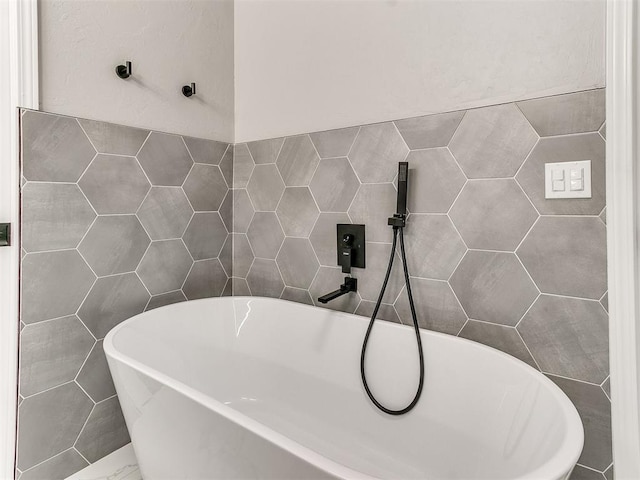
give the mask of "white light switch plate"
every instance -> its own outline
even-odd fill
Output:
[[[573,162],[545,163],[545,198],[550,199],[573,198],[591,198],[591,160]]]

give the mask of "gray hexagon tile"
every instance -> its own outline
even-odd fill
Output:
[[[277,256],[276,260],[284,282],[286,286],[308,289],[318,269],[319,265],[312,247],[308,239],[304,238],[285,238],[284,242]]]
[[[376,316],[376,319],[384,320],[396,323],[402,323],[393,305],[386,304],[382,303]],[[370,318],[373,314],[375,308],[376,302],[370,301],[362,300],[356,309],[355,314]]]
[[[326,304],[319,303],[317,298],[338,289],[343,282],[346,275],[342,273],[341,268],[322,266],[319,270],[309,290],[309,292],[315,305],[324,308],[350,313],[354,313],[361,300],[359,293],[352,292],[342,296]]]
[[[229,188],[233,188],[233,171],[234,151],[234,147],[232,144],[226,151],[219,165],[219,167],[224,178],[225,182]]]
[[[319,211],[311,194],[307,187],[287,187],[277,208],[276,212],[286,236],[308,237],[319,215]]]
[[[284,234],[276,215],[274,212],[257,212],[253,218],[247,232],[247,236],[256,257],[262,258],[275,259],[284,239]]]
[[[516,177],[525,192],[542,215],[599,215],[605,205],[605,143],[598,133],[592,133],[560,137],[546,138],[541,139],[529,156]],[[544,199],[544,193],[545,163],[554,162],[569,162],[587,160],[591,160],[592,195],[591,199]]]
[[[183,291],[188,300],[192,300],[201,298],[216,297],[221,295],[227,280],[227,276],[218,259],[209,259],[211,260],[196,261],[193,266],[187,277],[183,287]]]
[[[337,230],[336,224],[350,224],[351,220],[346,213],[321,213],[309,237],[311,243],[318,259],[321,265],[330,266],[337,266],[337,246],[336,242]]]
[[[603,124],[599,130],[600,135],[606,140],[606,123],[603,123]]]
[[[76,442],[75,447],[88,461],[95,462],[130,442],[128,431],[124,419],[117,396],[97,404],[91,413],[83,429]],[[106,425],[109,425],[108,431],[104,429]]]
[[[470,110],[466,114],[450,143],[449,148],[466,174],[470,178],[509,177],[515,174],[537,141],[538,137],[533,129],[517,107],[513,103]]]
[[[77,119],[93,145],[99,153],[113,154],[131,156],[135,156],[138,152],[149,135],[150,132],[147,130],[98,121],[82,119]]]
[[[280,298],[286,300],[309,305],[313,305],[313,302],[308,291],[309,290],[290,287],[285,287]]]
[[[250,223],[254,215],[254,209],[246,189],[238,189],[236,190],[232,190],[233,208],[233,233],[246,233]]]
[[[454,112],[438,114],[399,120],[395,122],[397,127],[409,148],[413,150],[447,146],[460,123],[466,111],[458,111]]]
[[[219,208],[219,212],[226,229],[229,233],[233,233],[233,204],[234,196],[233,194],[234,190],[229,189],[226,194],[222,203]]]
[[[606,377],[608,378],[602,383],[601,387],[609,399],[611,400],[611,394],[610,377]]]
[[[608,291],[600,300],[600,302],[603,307],[607,312],[609,311],[608,298]]]
[[[233,188],[245,188],[248,182],[254,168],[254,163],[249,150],[246,144],[239,144],[234,146],[233,161],[233,177],[232,182]]]
[[[539,288],[544,293],[551,293],[585,298],[600,299],[607,289],[606,226],[596,217],[541,217],[516,252]]]
[[[275,260],[261,259],[255,259],[248,274],[246,279],[252,294],[256,296],[261,296],[279,298],[285,286],[277,266]]]
[[[321,211],[328,212],[346,212],[350,205],[360,185],[360,183],[351,166],[347,158],[333,158],[321,160],[310,184],[311,191]]]
[[[78,312],[78,316],[97,339],[103,338],[114,326],[135,315],[143,312],[150,298],[149,294],[135,272],[121,275],[99,278],[87,296]]]
[[[26,326],[21,332],[20,338],[21,356],[20,381],[20,391],[22,395],[28,396],[70,381],[74,379],[92,347],[94,343],[94,339],[77,317],[75,315]]]
[[[366,269],[353,268],[353,276],[358,279],[358,291],[363,300],[374,301],[378,299],[379,294],[388,266],[391,249],[391,244],[372,243],[366,242]],[[401,260],[396,252],[394,259],[394,263],[383,299],[383,302],[393,304],[404,284],[404,277]]]
[[[520,109],[540,136],[546,136],[570,134],[597,131],[602,125],[605,120],[605,88],[587,91],[553,96],[519,102],[517,104]]]
[[[76,182],[97,153],[75,119],[26,110],[21,120],[22,127],[22,141],[23,175],[27,180],[36,181],[69,182]]]
[[[538,368],[532,356],[515,328],[503,326],[471,320],[465,324],[459,335],[460,337],[475,341],[502,351],[511,355],[521,360],[534,368]]]
[[[188,300],[180,289],[176,291],[152,296],[145,310],[146,311],[184,301]]]
[[[135,158],[131,157],[112,156],[100,154],[94,160],[79,181],[79,185],[98,214],[131,214],[136,212],[150,188],[150,184]]]
[[[231,284],[232,292],[234,296],[250,296],[251,292],[245,279],[237,278],[230,278]]]
[[[193,210],[185,194],[181,188],[173,187],[152,187],[152,188],[137,212],[137,216],[152,240],[160,240],[176,238],[181,238],[193,214]]]
[[[392,182],[397,173],[397,164],[405,159],[409,151],[393,123],[389,122],[361,127],[349,154],[349,158],[360,180],[364,183],[371,183]]]
[[[108,366],[103,347],[103,341],[99,340],[94,346],[77,376],[76,380],[83,389],[92,399],[96,403],[108,398],[116,394],[115,387]]]
[[[219,259],[228,277],[231,277],[233,274],[233,234],[229,234],[225,242],[219,255]]]
[[[604,224],[606,225],[607,221],[606,216],[606,207],[605,207],[600,214],[599,217]]]
[[[274,211],[285,189],[284,183],[275,165],[258,165],[255,168],[247,187],[248,194],[256,211]]]
[[[459,332],[467,320],[466,316],[447,282],[416,278],[411,278],[411,284],[419,327],[439,332],[455,335]],[[412,325],[412,318],[406,290],[404,288],[395,304],[396,309],[404,325]]]
[[[193,161],[186,147],[184,142],[180,136],[156,132],[152,132],[137,156],[140,163],[146,174],[153,185],[170,186],[178,186],[182,185],[193,165]]]
[[[465,245],[447,215],[434,215],[410,214],[405,231],[405,241],[408,265],[410,275],[418,277],[446,280],[449,278],[467,250]]]
[[[81,457],[82,456],[73,449],[69,449],[30,469],[17,478],[20,480],[38,480],[65,479],[73,474],[89,465],[87,461]]]
[[[169,240],[163,241],[153,242],[150,246],[137,269],[138,274],[148,290],[153,295],[170,292],[180,289],[193,263],[192,258],[181,240]]]
[[[307,186],[311,180],[314,173],[319,162],[319,157],[308,135],[300,135],[286,138],[276,162],[278,168],[286,186]]]
[[[518,329],[540,367],[544,372],[584,381],[600,384],[607,378],[609,370],[608,327],[608,316],[597,301],[590,301],[564,297],[541,295],[519,324]]]
[[[606,476],[604,474],[592,469],[590,469],[580,465],[576,465],[571,473],[569,480],[606,480]]]
[[[194,215],[185,232],[183,239],[192,257],[196,260],[200,260],[217,258],[227,238],[227,232],[221,219],[217,212],[202,212]]]
[[[189,175],[184,182],[183,189],[195,211],[217,211],[221,204],[227,193],[227,186],[218,167],[210,165],[195,164]]]
[[[29,252],[75,248],[78,244],[96,217],[95,213],[77,185],[69,184],[45,183],[27,183],[22,191],[22,247]]]
[[[247,146],[256,165],[265,164],[271,164],[275,163],[284,142],[284,138],[276,138],[272,139],[262,140],[247,143]]]
[[[116,215],[114,216],[102,216],[98,217],[85,237],[78,247],[80,253],[97,275],[102,276],[130,272],[135,270],[151,241],[146,232],[135,215]]]
[[[449,214],[466,244],[469,248],[476,249],[514,251],[537,218],[538,214],[518,185],[513,179],[489,179],[485,180],[470,180],[465,186]]]
[[[185,136],[182,137],[194,162],[198,163],[214,165],[219,165],[223,156],[229,147],[229,144],[217,141]]]
[[[348,212],[349,216],[354,224],[363,224],[367,225],[367,240],[371,242],[385,242],[390,243],[392,240],[392,230],[387,224],[387,220],[396,210],[396,201],[397,193],[392,183],[385,184],[363,184],[360,188]]]
[[[233,257],[233,261],[232,265],[233,271],[233,275],[240,278],[246,277],[254,260],[254,255],[246,235],[244,234],[233,234],[232,237],[233,245],[233,249],[232,253]]]
[[[95,276],[77,251],[73,250],[29,254],[22,260],[22,294],[21,319],[27,324],[43,320],[65,316],[74,314],[95,281]]]
[[[311,133],[310,137],[321,159],[322,158],[327,158],[344,157],[348,155],[360,127],[349,127],[347,128]]]
[[[534,301],[538,295],[538,291],[515,255],[511,253],[476,251],[469,251],[465,256],[452,276],[450,280],[451,285],[467,314],[470,318],[504,325],[515,326]]]
[[[410,168],[409,179],[411,187],[408,192],[408,208],[411,213],[447,213],[465,183],[466,179],[447,148],[411,151],[407,158]]]
[[[72,447],[92,409],[93,403],[74,381],[37,395],[24,399],[19,408],[19,416],[20,434],[18,438],[18,452],[17,467],[23,471],[40,463]]]

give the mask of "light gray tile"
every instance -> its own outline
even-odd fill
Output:
[[[219,254],[227,237],[227,232],[221,219],[217,212],[195,213],[185,232],[183,239],[194,260],[200,260],[216,258]]]
[[[115,216],[99,216],[85,237],[78,247],[79,251],[97,275],[101,276],[129,272],[135,270],[150,243],[150,239],[135,215],[119,215]]]
[[[166,241],[153,242],[150,246],[138,267],[137,271],[148,290],[153,295],[170,292],[180,289],[193,263],[191,257],[181,240],[170,240]]]
[[[446,215],[434,215],[410,214],[405,231],[405,241],[409,271],[412,276],[445,280],[449,278],[467,250],[459,235]],[[400,247],[398,241],[398,252]]]
[[[309,290],[290,287],[285,287],[280,298],[286,300],[309,305],[313,305],[313,302],[308,291]]]
[[[246,188],[248,182],[254,168],[254,162],[246,144],[238,144],[234,146],[233,167],[233,178],[232,182],[233,188]]]
[[[153,296],[152,296],[145,310],[147,311],[164,306],[185,301],[187,300],[181,290]]]
[[[220,297],[227,281],[227,276],[218,259],[210,259],[196,262],[188,275],[183,288],[184,293],[189,300],[212,297]]]
[[[518,327],[522,337],[543,371],[548,373],[599,384],[603,382],[609,374],[608,323],[607,315],[598,302],[546,295],[541,295],[524,317]]]
[[[376,316],[376,319],[379,319],[389,321],[396,323],[402,323],[397,313],[392,305],[382,303]],[[370,318],[373,314],[376,303],[377,302],[362,300],[356,310],[355,314],[363,316]]]
[[[257,212],[253,218],[247,232],[247,236],[255,255],[261,258],[275,259],[284,239],[284,234],[275,213],[271,212]]]
[[[535,362],[517,332],[514,328],[502,326],[470,320],[464,327],[458,336],[472,340],[502,351],[511,355],[519,359],[537,369]]]
[[[26,251],[31,252],[72,248],[76,247],[94,220],[96,215],[77,185],[49,183],[27,183],[22,192],[22,246]]]
[[[507,104],[476,109],[467,111],[449,145],[451,151],[469,178],[509,177],[514,175],[536,142],[538,137],[533,129],[516,106],[512,104]]]
[[[77,251],[73,250],[28,254],[22,262],[22,295],[21,318],[27,324],[43,320],[74,314],[91,287],[96,278]]]
[[[231,282],[232,290],[234,296],[250,296],[251,293],[246,280],[239,278],[230,278]]]
[[[277,160],[277,166],[284,181],[286,186],[307,186],[311,180],[314,173],[319,162],[319,158],[311,141],[308,135],[300,135],[286,138],[283,145]]]
[[[181,186],[194,163],[181,137],[180,136],[161,133],[157,132],[152,132],[137,157],[142,167],[153,185],[170,186]]]
[[[288,236],[305,237],[309,236],[318,217],[319,212],[311,193],[307,187],[287,187],[277,208],[276,212],[282,226],[284,233]]]
[[[409,173],[408,210],[413,213],[446,213],[453,203],[456,197],[464,185],[466,180],[464,175],[447,148],[438,148],[410,152],[407,158],[410,169]]]
[[[587,91],[554,96],[518,102],[518,106],[540,136],[546,136],[559,135],[598,131],[605,119],[605,88]]]
[[[221,161],[219,166],[228,187],[231,188],[233,187],[233,169],[234,151],[234,147],[230,146],[225,153]]]
[[[247,143],[248,148],[256,165],[263,164],[271,164],[275,163],[284,141],[284,138],[276,138],[272,139],[262,140]]]
[[[367,225],[366,236],[367,234],[367,241],[376,242],[385,242],[390,243],[392,239],[392,228],[387,225],[387,220],[396,210],[396,201],[397,193],[392,183],[385,184],[365,184],[361,186],[348,212],[351,219],[354,224],[363,224]]]
[[[80,119],[78,120],[95,148],[100,153],[135,156],[142,146],[150,132],[147,130],[93,120]]]
[[[79,317],[91,331],[96,338],[101,339],[115,326],[125,320],[144,311],[146,305],[151,297],[135,273],[129,273],[121,275],[99,278],[95,284],[78,312]]]
[[[19,416],[20,434],[18,438],[18,454],[17,467],[23,471],[58,454],[72,447],[92,409],[93,403],[75,383],[72,382],[25,399],[19,407]]]
[[[275,165],[258,165],[255,168],[252,176],[247,186],[247,190],[254,207],[258,211],[275,211],[284,190],[285,186]]]
[[[561,137],[543,138],[534,149],[519,172],[516,178],[527,195],[542,215],[599,215],[605,205],[605,143],[598,133]],[[591,199],[544,199],[544,193],[545,163],[554,162],[569,162],[591,160],[592,195]]]
[[[611,404],[599,386],[593,385],[553,376],[549,377],[565,392],[577,409],[582,420],[585,432],[585,440],[583,450],[578,462],[583,465],[601,471],[607,468],[612,462]]]
[[[148,233],[152,240],[161,240],[175,238],[181,238],[193,214],[193,211],[189,202],[182,189],[174,187],[152,187],[137,213],[138,218]]]
[[[488,180],[470,180],[465,186],[449,214],[468,247],[474,249],[514,251],[537,218],[538,214],[520,188],[513,179],[490,179]]]
[[[346,212],[350,205],[360,185],[360,183],[349,162],[346,158],[334,158],[321,160],[310,184],[310,188],[321,211],[330,212]]]
[[[92,399],[95,402],[99,402],[116,394],[115,388],[108,366],[103,347],[103,341],[101,340],[96,343],[78,375],[77,382]]]
[[[363,126],[359,132],[349,154],[349,158],[361,182],[368,183],[392,182],[396,175],[398,168],[397,164],[405,159],[409,150],[392,122]]]
[[[76,443],[76,448],[88,461],[95,462],[130,442],[129,434],[124,419],[117,396],[96,405]]]
[[[315,225],[309,238],[316,254],[321,265],[332,266],[337,266],[337,224],[351,224],[350,219],[346,213],[321,213]]]
[[[470,318],[511,326],[515,326],[522,316],[537,297],[538,292],[528,275],[514,254],[510,253],[475,251],[469,251],[465,256],[449,281],[466,312]]]
[[[342,273],[340,268],[334,267],[320,267],[318,272],[309,290],[309,292],[315,305],[324,308],[341,311],[349,313],[354,313],[361,300],[359,293],[355,292],[348,293],[325,304],[318,302],[319,297],[339,289],[344,282],[346,275]]]
[[[223,156],[229,147],[229,144],[219,141],[183,136],[184,141],[193,159],[197,163],[219,165]]]
[[[218,167],[209,165],[195,164],[184,184],[183,188],[193,208],[197,211],[214,211],[218,210],[227,193],[227,186]]]
[[[79,185],[95,209],[100,214],[132,214],[136,212],[150,188],[150,185],[138,163],[133,157],[124,157],[104,155],[98,155],[79,181]]]
[[[447,282],[432,280],[412,278],[411,285],[419,326],[431,330],[456,335],[460,330],[467,319],[466,315],[460,306]],[[404,325],[412,325],[412,318],[407,293],[404,289],[394,305]]]
[[[20,393],[24,396],[28,396],[70,381],[74,379],[79,370],[94,344],[94,339],[75,315],[58,319],[26,326],[20,333],[20,357],[21,361],[20,376]]]
[[[311,133],[310,137],[317,151],[321,158],[345,157],[348,154],[358,132],[360,127],[351,127],[347,128]]]
[[[245,278],[254,259],[254,255],[246,235],[244,234],[232,234],[233,248],[233,275],[240,278]]]
[[[356,268],[352,270],[353,276],[358,279],[358,291],[363,300],[377,301],[388,266],[391,249],[391,244],[372,243],[366,242],[366,269]],[[404,284],[404,277],[402,265],[400,258],[396,252],[394,262],[385,293],[383,298],[383,302],[393,304]]]
[[[604,480],[603,474],[594,470],[578,465],[576,465],[569,478],[569,480]]]
[[[542,292],[596,299],[600,299],[607,289],[606,228],[596,217],[541,217],[516,252]]]
[[[82,173],[90,163],[96,152],[75,119],[71,118],[31,111],[26,111],[21,120],[23,175],[29,181],[76,182]]]
[[[304,238],[285,238],[284,242],[277,256],[276,261],[280,270],[285,285],[299,288],[308,289],[319,267],[319,265],[312,247],[308,239]]]
[[[68,449],[62,453],[27,471],[20,476],[20,480],[64,480],[68,477],[89,465],[74,449]]]
[[[246,189],[239,189],[237,190],[232,190],[233,194],[232,198],[233,200],[233,233],[246,233],[250,223],[254,215],[254,210]]]
[[[256,259],[247,275],[247,282],[252,294],[258,296],[279,298],[284,288],[284,284],[275,261],[266,259]]]
[[[410,118],[396,121],[395,123],[402,136],[410,149],[422,149],[447,146],[460,123],[465,113],[464,111],[453,112]]]

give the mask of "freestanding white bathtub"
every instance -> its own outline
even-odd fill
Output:
[[[305,479],[309,478],[376,479],[561,479],[568,477],[583,448],[583,427],[574,406],[555,384],[524,363],[489,347],[447,335],[422,330],[425,358],[425,385],[421,400],[412,412],[396,418],[377,411],[364,393],[359,374],[359,355],[368,319],[275,299],[252,297],[228,297],[187,302],[164,307],[137,316],[115,327],[105,338],[104,347],[144,479]],[[411,328],[381,321],[374,327],[367,356],[368,379],[374,393],[391,408],[403,407],[416,391],[418,369],[415,336]]]

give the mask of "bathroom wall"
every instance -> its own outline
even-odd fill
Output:
[[[103,351],[103,338],[108,331],[126,318],[161,305],[222,294],[231,274],[231,205],[227,187],[232,167],[232,147],[224,143],[27,110],[21,117],[22,149],[22,258],[21,277],[20,394],[17,469],[21,479],[62,479],[130,441]]]
[[[485,0],[428,1],[386,0],[349,1],[235,0],[235,142],[241,142],[462,109],[604,86],[605,0],[563,0],[517,1]]]
[[[585,427],[585,446],[573,479],[612,478],[611,424],[610,419],[606,258],[605,161],[605,90],[598,89],[476,109],[246,143],[235,145],[233,189],[233,295],[271,296],[319,306],[315,298],[339,287],[344,276],[336,265],[335,225],[340,222],[366,224],[367,268],[354,270],[360,292],[336,299],[324,307],[370,316],[386,269],[392,236],[386,220],[395,210],[397,161],[410,161],[409,215],[406,232],[407,255],[420,327],[482,342],[509,353],[545,373],[564,390],[577,407]],[[544,162],[592,160],[592,199],[544,200]],[[379,318],[410,325],[411,319],[400,264],[397,258]]]
[[[41,109],[47,111],[217,140],[233,142],[234,98],[233,56],[234,6],[232,0],[179,0],[128,1],[96,0],[79,2],[75,0],[40,0],[39,4],[40,66],[40,81]],[[113,68],[127,60],[132,61],[134,75],[124,82],[115,75]],[[181,94],[181,86],[196,81],[197,95],[188,99]]]

